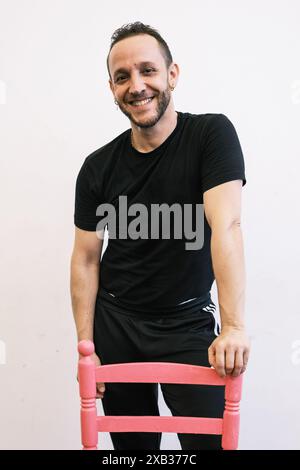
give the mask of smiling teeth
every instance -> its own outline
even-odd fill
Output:
[[[151,98],[141,101],[135,101],[131,103],[131,104],[135,106],[140,106],[148,103],[153,99]]]

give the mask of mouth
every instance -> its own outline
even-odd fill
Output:
[[[156,97],[154,96],[151,97],[143,100],[139,100],[131,101],[130,100],[129,105],[132,107],[136,109],[144,109],[148,106],[149,106],[152,101]]]

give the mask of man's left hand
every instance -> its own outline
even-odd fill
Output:
[[[246,334],[245,329],[236,327],[223,326],[220,335],[212,342],[208,350],[208,357],[210,365],[214,367],[219,376],[223,378],[227,375],[231,375],[235,377],[243,373],[246,369],[250,351],[250,341]]]

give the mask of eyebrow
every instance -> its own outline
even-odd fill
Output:
[[[116,70],[113,75],[114,79],[117,75],[117,74],[122,73],[127,73],[127,69],[123,68],[120,68]],[[153,62],[147,61],[142,61],[144,62],[140,62],[139,66],[143,66],[150,65],[154,67],[156,67],[156,66]]]

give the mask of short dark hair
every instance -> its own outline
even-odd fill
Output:
[[[146,25],[141,22],[137,21],[137,22],[125,24],[116,30],[111,37],[111,43],[106,63],[108,72],[111,79],[109,68],[109,58],[110,52],[113,46],[118,42],[128,37],[135,36],[141,34],[147,34],[153,36],[158,42],[161,49],[162,54],[164,57],[167,70],[173,61],[172,55],[168,46],[168,45],[157,30],[153,28],[149,25]]]

